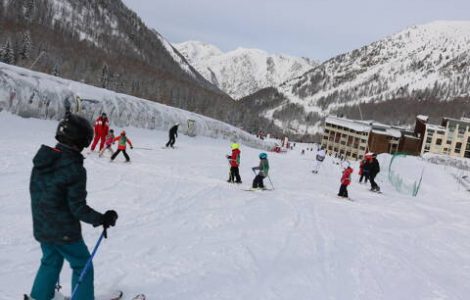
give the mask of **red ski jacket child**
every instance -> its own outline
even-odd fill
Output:
[[[231,156],[229,156],[230,162],[231,167],[239,167],[240,161],[240,155],[241,151],[237,148],[238,149],[233,149],[232,152]]]
[[[133,146],[130,139],[128,138],[127,137],[125,131],[122,131],[120,136],[116,137],[114,140],[114,142],[118,141],[118,150],[126,150],[126,143],[130,145],[131,148],[133,148]]]
[[[343,172],[341,179],[341,184],[346,186],[350,185],[351,181],[351,175],[353,171],[354,170],[350,167],[347,167]]]

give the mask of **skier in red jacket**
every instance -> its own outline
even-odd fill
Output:
[[[100,142],[100,146],[99,150],[101,151],[104,147],[105,141],[108,134],[109,128],[109,121],[107,117],[106,113],[103,112],[100,117],[97,118],[94,124],[94,139],[91,147],[91,151],[94,151],[99,140]]]
[[[234,181],[239,184],[241,184],[242,183],[241,178],[239,173],[240,155],[241,151],[240,150],[240,145],[234,142],[231,146],[232,151],[232,155],[227,155],[226,158],[230,160],[229,161],[231,167],[230,169],[230,173],[228,181],[229,183],[233,183]]]
[[[353,173],[353,169],[349,166],[347,166],[344,170],[341,179],[341,184],[338,196],[346,198],[348,198],[348,195],[347,186],[350,185],[351,181],[351,174]]]

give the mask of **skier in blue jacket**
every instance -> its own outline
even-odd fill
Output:
[[[73,270],[72,281],[72,290],[76,285],[81,272],[90,257],[90,253],[82,238],[80,221],[91,224],[96,227],[101,225],[105,227],[114,226],[118,216],[114,210],[109,210],[102,214],[89,207],[86,202],[86,171],[83,165],[83,157],[80,152],[91,143],[93,136],[93,129],[87,120],[79,116],[67,113],[64,119],[59,123],[56,136],[59,143],[53,148],[42,145],[33,160],[33,168],[30,181],[30,190],[34,237],[40,244],[43,255],[31,292],[31,297],[36,300],[51,300],[54,296],[54,291],[64,260],[68,261]],[[77,291],[75,299],[84,300],[94,300],[93,273],[92,266],[86,274]]]

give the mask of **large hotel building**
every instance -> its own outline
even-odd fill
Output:
[[[446,154],[452,156],[470,158],[470,119],[466,118],[457,119],[447,118],[443,119],[441,125],[428,124],[428,117],[424,116],[417,116],[414,132],[404,128],[383,124],[373,121],[354,120],[340,117],[329,116],[325,119],[324,130],[321,143],[325,148],[328,153],[339,155],[349,160],[355,160],[362,159],[367,152],[382,153],[389,153],[393,154],[398,152],[410,155],[420,155],[426,153]]]

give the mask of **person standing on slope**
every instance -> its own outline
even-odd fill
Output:
[[[372,157],[367,155],[361,160],[360,165],[359,175],[360,175],[359,183],[362,183],[363,178],[364,180],[364,182],[367,183],[369,179],[370,169],[370,161]]]
[[[265,153],[261,153],[259,154],[260,162],[258,167],[253,167],[252,169],[255,173],[255,170],[259,170],[258,174],[255,177],[253,181],[252,188],[257,189],[255,188],[259,188],[264,189],[264,184],[263,182],[264,178],[268,176],[269,168],[269,162],[267,158],[267,154]]]
[[[179,123],[176,123],[169,131],[169,140],[165,147],[167,147],[171,146],[173,149],[177,136],[178,138],[178,132],[177,134]]]
[[[130,159],[126,151],[126,144],[129,144],[130,148],[133,149],[133,146],[131,140],[126,136],[126,132],[123,130],[120,135],[114,139],[114,142],[118,142],[118,149],[111,157],[111,161],[115,161],[114,160],[120,152],[122,152],[126,160],[126,162],[130,162]]]
[[[100,157],[104,154],[105,150],[107,150],[112,153],[111,154],[112,156],[114,153],[113,149],[111,148],[112,144],[114,144],[115,135],[114,134],[114,130],[112,129],[110,129],[108,134],[106,137],[105,146],[100,152],[99,157]]]
[[[377,175],[380,171],[380,167],[379,163],[377,159],[377,155],[375,152],[372,156],[370,163],[369,174],[369,178],[371,185],[371,191],[380,192],[380,188],[375,181],[375,179]]]
[[[104,147],[105,141],[108,134],[109,128],[109,121],[107,117],[106,113],[103,112],[100,117],[97,118],[94,125],[94,139],[91,147],[91,151],[94,151],[97,144],[100,140],[100,145],[99,150],[101,151]]]
[[[240,148],[240,145],[234,142],[231,146],[232,151],[232,155],[226,155],[226,158],[229,159],[230,167],[230,173],[228,181],[230,183],[236,182],[234,183],[240,184],[242,183],[241,178],[239,173],[240,157],[241,152],[239,148]]]
[[[320,170],[321,165],[325,158],[326,154],[323,146],[321,146],[317,152],[316,154],[316,158],[313,170],[312,172],[315,174],[318,174],[319,168]]]
[[[79,277],[89,258],[90,254],[83,240],[80,221],[91,224],[96,227],[101,225],[107,228],[115,225],[118,215],[114,210],[109,210],[102,214],[89,207],[86,201],[86,171],[83,165],[83,157],[80,152],[89,145],[93,137],[93,129],[87,120],[79,116],[68,113],[59,124],[55,137],[59,143],[53,148],[42,145],[33,160],[33,167],[30,180],[30,190],[34,237],[40,244],[43,256],[30,295],[34,300],[51,300],[54,296],[54,292],[65,258],[73,269],[72,280],[72,289],[77,285]],[[76,299],[87,300],[94,300],[93,271],[92,265],[82,281],[76,295]]]
[[[350,185],[351,181],[351,175],[353,171],[353,169],[349,166],[347,166],[342,173],[340,190],[339,191],[338,196],[346,198],[348,198],[348,194],[347,187]]]

